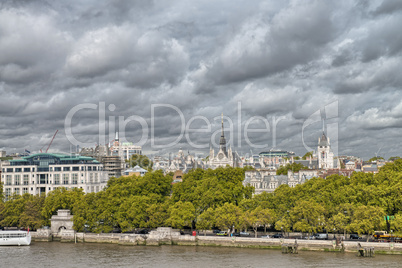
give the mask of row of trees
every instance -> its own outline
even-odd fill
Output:
[[[215,170],[193,170],[184,176],[183,182],[172,185],[172,177],[159,171],[149,172],[143,177],[131,177],[111,178],[105,190],[98,193],[84,194],[81,189],[66,190],[62,188],[53,191],[46,196],[14,196],[5,203],[0,203],[0,226],[28,226],[35,228],[49,224],[50,217],[60,208],[71,209],[74,216],[74,227],[78,232],[87,229],[94,232],[109,232],[118,227],[124,232],[139,228],[152,228],[160,226],[171,226],[175,228],[194,228],[205,230],[215,227],[223,229],[247,229],[268,228],[286,232],[295,231],[310,233],[326,231],[338,233],[351,232],[360,234],[367,233],[371,234],[376,230],[389,229],[402,233],[402,160],[397,160],[384,166],[378,174],[354,173],[350,178],[336,175],[325,178],[314,178],[293,188],[283,184],[273,193],[264,193],[253,196],[253,187],[242,185],[246,169],[236,168],[219,168]],[[389,222],[384,220],[385,215],[395,215]]]

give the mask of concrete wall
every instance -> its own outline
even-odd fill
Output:
[[[255,248],[267,248],[280,249],[283,244],[293,244],[297,241],[293,239],[260,238],[242,237],[196,236],[184,235],[177,236],[173,234],[170,238],[165,236],[161,239],[156,238],[156,236],[133,234],[121,234],[109,233],[105,234],[81,233],[72,233],[64,230],[61,235],[61,242],[68,242],[103,243],[109,243],[123,245],[183,245],[206,246],[240,247]],[[369,247],[374,248],[377,253],[402,254],[402,244],[395,243],[362,242],[348,241],[344,241],[342,245],[336,245],[335,240],[297,240],[298,248],[300,250],[343,251],[350,252],[357,252],[359,244],[362,248]],[[36,232],[31,232],[33,241],[53,241],[49,235],[50,229],[46,232],[41,229]]]

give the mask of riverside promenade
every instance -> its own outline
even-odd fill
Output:
[[[31,232],[32,241],[54,241],[78,243],[108,243],[122,245],[145,245],[149,246],[170,245],[201,246],[232,247],[279,249],[283,246],[297,243],[298,251],[308,250],[334,252],[357,252],[359,248],[374,248],[376,254],[402,254],[402,244],[396,243],[363,242],[361,241],[342,241],[337,244],[335,240],[310,240],[266,238],[238,237],[225,237],[196,235],[198,236],[182,235],[179,232],[168,227],[160,227],[146,235],[136,234],[106,233],[97,234],[93,233],[82,233],[69,230],[63,231],[57,236],[52,236],[50,232],[46,230],[40,229],[36,232]]]

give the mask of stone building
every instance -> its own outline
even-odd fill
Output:
[[[258,171],[254,170],[250,170],[245,172],[245,178],[242,185],[246,186],[249,185],[255,187],[255,194],[259,194],[263,192],[274,192],[280,185],[285,184],[289,185],[290,187],[294,187],[299,184],[303,183],[309,179],[318,176],[318,170],[301,170],[297,173],[293,173],[293,172],[289,170],[287,175],[276,175],[276,171],[268,170],[264,170]]]
[[[216,155],[214,150],[211,145],[208,164],[208,168],[215,169],[219,167],[224,167],[228,166],[233,167],[239,167],[238,163],[240,159],[240,158],[237,153],[232,151],[231,147],[230,146],[228,150],[226,147],[226,140],[224,134],[223,114],[222,117],[222,122],[221,133],[219,149]]]

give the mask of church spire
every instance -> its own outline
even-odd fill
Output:
[[[224,136],[224,131],[223,118],[223,114],[222,112],[221,119],[221,123],[222,125],[221,130],[220,145],[220,149],[222,149],[222,150],[225,154],[227,157],[226,146],[226,140]]]

